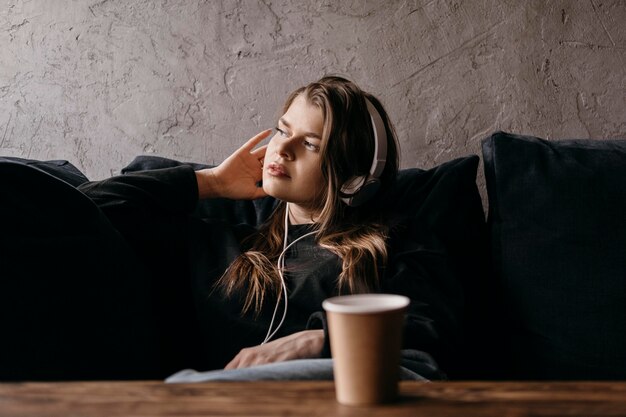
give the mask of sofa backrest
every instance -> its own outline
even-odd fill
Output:
[[[453,379],[626,379],[626,141],[610,140],[551,141],[499,132],[482,141],[489,204],[488,225],[484,223],[480,198],[475,182],[477,157],[458,158],[429,170],[403,170],[395,189],[385,191],[378,203],[409,214],[413,233],[433,234],[444,242],[465,293],[465,305],[459,319],[459,346],[444,359],[443,368]],[[9,297],[2,300],[4,323],[22,327],[25,342],[30,332],[48,335],[49,347],[32,350],[3,350],[4,379],[147,377],[158,375],[162,352],[151,350],[155,328],[142,333],[119,333],[119,329],[136,329],[153,322],[141,272],[113,228],[89,200],[72,187],[86,180],[61,162],[43,163],[5,158],[1,163],[0,216],[6,223],[0,240],[2,272],[16,279],[3,281],[3,294],[28,293],[39,298],[41,310],[24,312]],[[259,225],[273,209],[275,203],[268,198],[255,201],[212,200],[200,202],[195,215]],[[69,246],[38,254],[36,264],[29,253],[15,244],[19,237],[22,247],[36,247],[38,236],[59,235]],[[176,166],[183,162],[150,156],[137,158],[123,172]],[[85,306],[80,317],[59,307],[79,293],[92,297],[65,304]],[[97,370],[86,365],[92,354],[80,356],[80,352],[110,352]],[[64,281],[49,281],[48,287],[32,288],[27,280],[47,274],[51,278],[63,276]],[[9,196],[32,191],[31,205],[16,205]],[[111,253],[124,261],[102,263],[98,253]],[[134,305],[134,311],[121,311],[109,303]],[[75,318],[58,329],[49,327],[50,322]],[[122,323],[132,316],[136,323]],[[197,169],[206,165],[190,164]]]

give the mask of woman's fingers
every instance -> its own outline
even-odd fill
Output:
[[[252,152],[253,148],[259,143],[263,140],[267,138],[272,131],[272,129],[268,129],[262,132],[261,132],[250,139],[240,148],[243,151]]]
[[[305,330],[277,339],[266,344],[245,348],[240,351],[226,367],[225,369],[234,369],[295,359],[315,358],[320,356],[324,343],[324,334],[323,330]]]
[[[252,151],[251,154],[257,158],[257,159],[261,159],[264,158],[267,149],[267,145],[264,145]]]
[[[267,146],[261,146],[256,149],[254,149],[261,141],[268,137],[272,130],[268,129],[258,134],[251,138],[213,170],[214,176],[219,184],[219,195],[227,198],[236,199],[255,199],[263,197],[266,195],[262,187],[258,187],[257,183],[262,180],[264,156],[266,152]]]

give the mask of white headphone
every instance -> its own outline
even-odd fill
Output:
[[[372,122],[375,148],[373,161],[368,175],[362,176],[357,176],[344,183],[340,190],[340,194],[346,196],[341,198],[343,202],[350,206],[355,207],[361,205],[373,197],[380,187],[380,177],[384,169],[386,160],[387,148],[387,137],[384,123],[380,114],[372,103],[366,97],[365,99],[368,111]]]

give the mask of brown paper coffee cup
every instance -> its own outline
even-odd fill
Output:
[[[361,405],[382,403],[392,401],[397,397],[400,355],[404,315],[409,299],[403,296],[387,294],[362,294],[329,298],[322,303],[327,313],[330,342],[333,360],[336,397],[338,402],[347,405]]]

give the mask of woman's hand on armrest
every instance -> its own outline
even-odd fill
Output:
[[[316,358],[320,357],[324,343],[324,334],[323,330],[305,330],[275,340],[262,345],[242,349],[228,365],[224,369],[234,369],[290,360],[299,359]]]
[[[262,179],[263,169],[263,162],[266,150],[266,145],[255,149],[256,145],[269,136],[271,128],[258,134],[249,140],[232,154],[217,167],[196,171],[199,195],[199,199],[220,197],[231,199],[257,199],[266,195],[262,188],[256,185]]]

